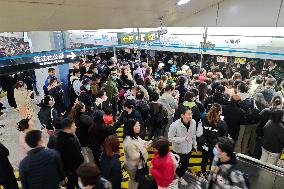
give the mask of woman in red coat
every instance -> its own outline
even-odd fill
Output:
[[[174,155],[170,152],[169,147],[169,142],[166,138],[161,136],[156,139],[155,140],[153,144],[154,150],[154,155],[152,161],[152,166],[150,171],[153,176],[159,187],[165,188],[172,184],[175,178],[176,167],[177,168],[178,167],[178,163]]]

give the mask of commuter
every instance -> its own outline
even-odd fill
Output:
[[[86,107],[86,112],[90,113],[93,109],[94,107],[93,98],[91,92],[90,80],[87,77],[86,79],[82,81],[82,85],[80,89],[81,90],[80,92],[80,96],[79,94],[78,100],[84,103]]]
[[[0,185],[1,185],[6,189],[19,189],[17,181],[15,177],[13,168],[8,158],[9,154],[9,150],[1,143],[0,144],[0,168],[1,166],[0,173]]]
[[[64,178],[64,173],[61,160],[59,154],[54,150],[49,149],[45,149],[44,144],[43,136],[41,131],[37,130],[32,131],[28,132],[25,139],[27,143],[31,149],[26,157],[21,161],[19,169],[20,175],[20,180],[22,184],[24,189],[32,189],[59,188],[59,184]]]
[[[213,149],[217,142],[218,141],[218,137],[228,136],[228,127],[225,121],[223,121],[221,117],[222,113],[222,108],[220,104],[214,103],[207,114],[205,119],[203,123],[203,127],[202,144],[202,157],[201,168],[202,174],[206,174],[206,169],[208,162],[209,159],[211,163],[214,157],[213,153]]]
[[[74,69],[73,71],[73,75],[70,78],[70,84],[69,88],[68,93],[70,99],[71,107],[72,107],[75,102],[76,98],[80,95],[80,91],[82,91],[80,89],[82,85],[82,83],[80,81],[80,70],[78,69]]]
[[[239,103],[241,100],[241,98],[237,95],[232,95],[231,97],[228,105],[223,106],[222,113],[222,114],[224,117],[224,121],[227,123],[228,127],[228,132],[230,136],[234,141],[235,142],[237,142],[239,134],[240,129],[240,125],[244,125],[245,123],[245,112],[240,108]]]
[[[138,184],[135,180],[135,175],[138,168],[142,166],[142,159],[143,157],[146,163],[147,161],[148,155],[147,151],[148,145],[147,147],[147,142],[143,140],[138,136],[140,132],[140,122],[134,119],[128,119],[125,124],[124,127],[124,133],[123,137],[124,139],[123,143],[124,155],[125,170],[127,171],[129,175],[129,180],[130,178],[128,185],[129,185],[128,189],[137,189],[138,185]]]
[[[90,151],[88,147],[88,132],[93,123],[93,119],[89,116],[85,114],[86,109],[84,103],[80,102],[76,102],[72,108],[71,113],[71,117],[72,119],[75,123],[77,127],[76,131],[75,133],[78,138],[79,141],[82,148],[82,153],[86,162],[90,162],[93,158],[92,159],[92,154],[89,153]]]
[[[80,189],[111,189],[111,183],[110,183],[105,179],[101,177],[101,173],[97,165],[96,165],[92,163],[85,163],[81,165],[80,165],[77,170],[76,173],[78,177],[78,182]]]
[[[136,100],[134,109],[138,111],[141,115],[143,120],[145,121],[143,122],[147,122],[149,118],[150,114],[150,108],[148,104],[144,99],[144,95],[143,91],[138,91],[136,94]]]
[[[106,138],[104,142],[104,146],[102,155],[100,159],[100,168],[102,176],[102,177],[106,179],[112,183],[112,189],[121,189],[122,176],[121,163],[119,159],[120,155],[119,154],[119,142],[118,137],[114,135],[111,135]]]
[[[207,83],[200,83],[198,87],[199,94],[198,98],[201,103],[204,104],[205,100],[208,96],[208,87]]]
[[[62,83],[58,83],[58,80],[55,78],[51,78],[47,90],[48,88],[48,94],[53,97],[54,101],[55,102],[53,107],[57,110],[58,114],[60,115],[65,112],[65,106],[63,102],[63,96]]]
[[[44,98],[38,106],[40,107],[40,111],[38,113],[38,117],[42,126],[42,129],[52,130],[56,129],[54,127],[54,125],[55,120],[57,120],[59,116],[57,110],[54,108],[53,107],[55,103],[54,99],[52,96],[48,95],[44,97]]]
[[[262,158],[261,157],[261,147],[263,135],[263,129],[266,124],[267,124],[271,117],[272,112],[274,111],[281,110],[282,108],[282,99],[280,96],[276,96],[272,98],[271,106],[268,108],[263,109],[258,116],[259,120],[256,131],[257,136],[256,137],[256,143],[254,153],[254,157],[258,159]]]
[[[140,76],[136,81],[137,88],[140,90],[137,90],[143,92],[144,96],[143,99],[148,102],[149,100],[149,96],[148,92],[144,86],[145,86],[144,80],[143,80]]]
[[[115,116],[117,115],[117,103],[119,91],[118,93],[118,87],[116,81],[118,77],[117,74],[117,70],[114,68],[113,67],[110,71],[110,74],[112,75],[108,76],[108,77],[106,89],[106,93],[109,100],[112,105],[112,109],[113,109],[112,113],[114,118],[114,120],[116,120]]]
[[[72,120],[68,118],[64,118],[61,122],[62,131],[60,131],[57,135],[57,140],[55,149],[59,152],[61,158],[63,163],[65,173],[68,179],[67,187],[65,188],[70,189],[74,189],[76,186],[78,189],[78,183],[77,178],[75,172],[80,165],[84,162],[84,157],[81,152],[81,147],[79,142],[75,135],[76,130],[77,128],[75,124]]]
[[[95,74],[92,78],[91,87],[92,95],[95,96],[97,95],[98,91],[100,91],[101,85],[101,76],[97,74]]]
[[[189,91],[188,90],[186,86],[185,87],[187,80],[184,76],[180,76],[178,79],[178,86],[176,88],[177,92],[178,90],[180,95],[179,100],[178,104],[179,102],[179,104],[183,103],[185,94],[187,94],[185,93]]]
[[[14,73],[13,75],[8,75],[0,76],[1,85],[3,90],[6,91],[7,91],[7,98],[9,106],[12,108],[12,111],[17,112],[17,105],[14,96],[14,87],[17,81],[17,78]]]
[[[244,154],[252,154],[254,153],[250,151],[253,149],[249,149],[250,143],[249,145],[249,141],[254,143],[253,147],[255,144],[255,138],[253,137],[257,136],[253,133],[256,131],[257,121],[257,116],[259,113],[258,107],[256,105],[254,98],[249,95],[248,90],[248,85],[243,82],[240,82],[237,87],[237,90],[238,94],[241,98],[241,102],[239,103],[240,107],[245,113],[245,124],[241,125],[238,139],[236,143],[235,150],[236,152]]]
[[[269,122],[264,126],[263,130],[262,149],[262,153],[260,161],[264,162],[265,163],[276,165],[277,161],[278,161],[283,149],[284,149],[284,127],[282,122],[283,120],[284,110],[275,110],[271,112],[271,117]]]
[[[55,74],[56,76],[56,70],[53,68],[49,68],[48,71],[48,76],[46,80],[45,81],[45,87],[48,87],[49,84],[51,79],[54,78],[56,78]]]
[[[113,128],[108,126],[104,123],[104,118],[103,120],[104,112],[99,110],[97,111],[95,111],[92,116],[93,118],[93,124],[89,129],[88,134],[88,138],[89,146],[92,151],[95,163],[99,166],[100,164],[100,159],[104,142],[105,140],[108,136],[113,134]]]
[[[126,67],[122,67],[121,70],[120,80],[121,80],[123,86],[121,87],[123,88],[127,88],[132,85],[132,78],[131,73],[130,73],[128,68]]]
[[[175,90],[174,86],[172,85],[167,85],[165,89],[165,91],[159,99],[158,102],[162,104],[166,109],[168,113],[168,124],[164,129],[163,133],[162,134],[167,137],[168,132],[170,124],[173,122],[174,113],[178,106],[179,95]]]
[[[204,106],[208,111],[212,105],[212,104],[217,103],[223,106],[223,105],[227,105],[228,103],[228,98],[225,94],[225,87],[223,86],[219,83],[214,83],[214,86],[212,87],[213,95],[211,95],[205,99]]]
[[[261,93],[262,93],[267,103],[270,103],[272,99],[275,95],[276,92],[275,87],[277,83],[277,82],[274,78],[271,78],[267,79],[265,83],[265,87],[261,88],[263,89],[257,90],[254,92]]]
[[[236,168],[237,160],[236,161],[236,156],[234,153],[234,145],[233,141],[226,137],[222,137],[218,139],[218,141],[213,150],[214,156],[215,156],[211,167],[210,174],[208,180],[208,189],[217,189],[236,188],[248,189],[247,179],[245,175],[240,171]]]
[[[136,110],[134,108],[135,103],[134,100],[126,99],[124,102],[123,107],[124,111],[121,114],[117,121],[113,126],[114,130],[115,131],[124,124],[125,124],[128,119],[135,119],[139,122],[141,130],[141,133],[138,135],[143,138],[144,138],[146,133],[144,125],[144,122],[140,113]]]
[[[187,185],[188,183],[182,178],[184,175],[189,165],[189,159],[191,154],[192,148],[197,149],[196,132],[196,123],[194,119],[192,119],[192,112],[190,108],[185,107],[181,113],[181,118],[177,120],[170,125],[169,132],[168,134],[169,140],[172,144],[174,153],[180,156],[180,161],[179,166],[177,172],[177,174],[182,185]]]
[[[153,145],[154,151],[154,155],[151,164],[152,165],[150,170],[151,176],[152,174],[156,182],[159,187],[166,188],[173,184],[175,178],[176,168],[178,167],[178,163],[179,163],[174,154],[171,153],[169,149],[169,142],[166,138],[161,136],[155,139]]]
[[[140,63],[138,62],[136,63],[135,63],[134,67],[133,76],[135,76],[137,74],[140,78],[144,78],[145,72],[141,67]]]
[[[175,121],[180,118],[181,112],[184,107],[187,107],[191,109],[192,111],[192,116],[194,120],[198,123],[200,122],[200,114],[199,109],[196,103],[195,102],[195,94],[192,92],[186,92],[184,96],[184,100],[182,104],[179,104],[179,105],[176,111],[175,110],[174,121]]]
[[[30,119],[22,119],[21,121],[17,123],[17,128],[19,132],[20,130],[19,137],[20,153],[19,152],[20,158],[21,161],[26,156],[28,152],[31,148],[29,146],[26,142],[25,140],[26,134],[30,131],[34,129],[34,125],[32,120]]]
[[[145,88],[147,91],[149,95],[149,99],[150,103],[152,100],[152,96],[155,91],[154,86],[152,84],[151,79],[147,78],[145,80]]]
[[[32,106],[31,101],[31,97],[34,93],[33,91],[29,91],[27,90],[25,84],[22,82],[24,81],[18,81],[15,87],[14,91],[14,95],[17,105],[19,111],[22,118],[32,118],[33,114]]]

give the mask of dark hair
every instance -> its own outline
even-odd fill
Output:
[[[220,84],[220,85],[217,86],[215,90],[215,93],[223,94],[225,91],[225,87],[224,86]]]
[[[61,120],[60,124],[62,129],[66,129],[67,127],[67,129],[71,128],[71,127],[74,122],[72,119],[68,118],[65,118]]]
[[[282,110],[278,110],[272,111],[270,120],[273,122],[280,123],[282,120],[284,114],[284,110],[280,109]]]
[[[170,84],[169,84],[165,87],[165,91],[170,91],[174,90],[174,86]]]
[[[218,146],[221,150],[223,152],[227,153],[228,156],[231,157],[234,155],[234,144],[233,140],[232,140],[227,137],[219,137],[218,140],[217,144]]]
[[[151,100],[154,101],[158,101],[158,100],[160,96],[159,95],[155,90],[151,95]]]
[[[126,99],[123,104],[123,107],[126,107],[131,109],[134,108],[134,103],[135,105],[134,100],[130,99]]]
[[[57,78],[56,77],[52,77],[51,79],[50,77],[49,84],[50,85],[56,81],[57,81]]]
[[[31,120],[29,119],[22,119],[21,121],[17,123],[17,128],[19,131],[23,131],[29,128],[29,123],[27,123]]]
[[[53,68],[48,68],[48,73],[54,71],[56,70]]]
[[[212,126],[216,126],[216,125],[220,120],[220,116],[218,114],[221,110],[222,112],[222,106],[219,104],[218,103],[214,103],[211,107],[209,111],[206,116],[208,123],[212,125]]]
[[[92,186],[96,184],[100,179],[101,178],[101,174],[100,170],[97,165],[96,165],[93,163],[84,163],[80,165],[76,171],[77,176],[81,179],[82,184],[85,186]]]
[[[158,189],[158,187],[156,182],[154,178],[152,177],[154,176],[149,175],[145,175],[141,180],[141,181],[138,186],[138,189]]]
[[[74,122],[77,120],[78,116],[79,115],[81,111],[85,106],[83,102],[79,101],[80,102],[75,103],[72,108],[71,111],[71,117]]]
[[[144,96],[144,92],[142,91],[138,91],[136,94],[136,99],[139,100],[143,100]]]
[[[80,73],[80,70],[78,69],[74,69],[73,71],[73,75],[78,74],[76,73]]]
[[[144,86],[145,85],[143,80],[140,76],[138,79],[137,77],[136,83],[137,85],[141,85]]]
[[[103,125],[104,127],[104,122],[103,115],[104,117],[104,112],[100,110],[96,110],[96,112],[95,110],[92,116],[93,118],[93,122],[96,127],[98,126],[102,126]]]
[[[49,102],[53,99],[53,97],[49,95],[44,96],[44,99],[41,100],[40,104],[37,105],[40,107],[48,107],[49,106]]]
[[[271,78],[267,79],[267,81],[265,83],[266,86],[275,86],[277,82],[276,81],[274,78]]]
[[[154,140],[153,144],[153,148],[157,149],[158,153],[160,157],[163,157],[167,155],[169,151],[169,147],[170,145],[168,139],[162,136],[160,136]]]
[[[17,82],[15,86],[16,90],[17,89],[24,86],[24,83],[22,80],[21,80],[17,81]],[[23,84],[21,86],[20,83],[21,81]]]
[[[113,66],[110,70],[112,73],[112,71],[116,71],[118,70],[114,67]]]
[[[138,121],[135,119],[129,119],[125,122],[124,127],[124,133],[123,138],[127,137],[125,136],[130,136],[132,138],[137,138],[137,134],[134,133],[134,129],[133,129],[135,125]]]
[[[271,101],[271,102],[272,107],[274,107],[282,105],[282,100],[280,96],[274,96]]]
[[[239,72],[235,72],[232,77],[233,80],[242,80],[242,76]]]
[[[188,110],[191,110],[192,112],[191,108],[187,107],[188,106],[183,106],[183,108],[181,110],[181,115],[185,115]]]
[[[249,89],[247,85],[243,82],[240,82],[237,87],[238,90],[242,93],[247,93]]]
[[[97,93],[96,97],[99,98],[103,97],[105,93],[105,91],[103,90],[99,90]]]
[[[120,144],[117,136],[115,135],[111,135],[107,137],[104,142],[104,152],[107,157],[112,158],[117,154],[119,154],[119,146]]]
[[[92,75],[93,73],[94,72],[90,69],[85,73],[88,74]]]
[[[193,102],[194,100],[195,94],[192,92],[189,91],[185,93],[184,97],[184,101],[186,101]]]
[[[180,76],[178,79],[179,86],[180,85],[184,85],[186,82],[186,78],[184,76]]]
[[[42,137],[42,132],[39,130],[31,130],[33,131],[29,131],[26,135],[25,140],[29,147],[33,148],[37,147],[38,143]]]
[[[256,84],[262,84],[263,82],[263,78],[260,76],[256,76],[255,80],[256,78]]]

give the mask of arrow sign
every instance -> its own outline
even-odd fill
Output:
[[[69,58],[73,60],[76,56],[77,55],[73,52],[71,52],[71,55],[67,55],[67,58]]]

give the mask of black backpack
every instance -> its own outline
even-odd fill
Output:
[[[258,119],[257,119],[260,112],[260,111],[257,107],[255,103],[255,100],[251,97],[249,98],[244,99],[246,100],[241,101],[239,105],[240,105],[241,109],[244,110],[245,114],[245,120],[247,124],[256,124],[258,121]]]
[[[135,109],[140,112],[141,115],[144,120],[145,121],[149,119],[150,115],[150,109],[148,105],[145,101],[138,101],[137,103],[136,101]]]
[[[150,112],[151,117],[150,118],[150,124],[155,127],[160,128],[164,128],[168,123],[168,114],[167,110],[163,107],[164,106],[160,104],[159,106],[159,110],[154,114],[154,112]]]
[[[68,89],[68,97],[72,98],[73,97],[77,97],[77,93],[76,95],[74,88],[73,87],[73,85],[76,80],[80,80],[79,79],[75,79],[69,84]]]

